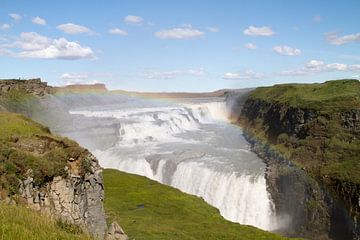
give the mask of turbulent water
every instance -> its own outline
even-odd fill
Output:
[[[93,151],[103,167],[116,169],[145,176],[165,184],[173,186],[185,192],[202,197],[205,201],[219,209],[221,214],[227,219],[232,221],[255,226],[267,230],[273,230],[277,228],[271,201],[267,192],[264,174],[265,165],[255,154],[250,151],[249,146],[243,137],[241,129],[232,125],[227,122],[228,112],[224,101],[220,99],[199,99],[183,102],[163,102],[130,98],[120,104],[71,110],[70,114],[99,119],[107,119],[112,118],[118,120],[117,142],[112,146],[105,149]]]

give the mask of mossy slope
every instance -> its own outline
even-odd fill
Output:
[[[50,219],[46,216],[42,216],[35,212],[25,208],[24,206],[14,206],[6,205],[0,202],[0,239],[5,240],[77,240],[90,240],[91,238],[80,231],[76,228],[70,227]]]
[[[52,135],[47,128],[21,115],[8,112],[0,112],[0,192],[3,196],[16,194],[19,188],[19,180],[23,180],[27,171],[32,168],[35,181],[39,186],[51,180],[55,176],[63,176],[66,174],[65,167],[69,158],[79,159],[86,150],[82,149],[78,144],[68,139]],[[81,169],[85,166],[80,166]]]
[[[110,218],[119,222],[131,239],[161,240],[162,239],[184,240],[189,239],[205,239],[209,240],[232,239],[286,239],[278,235],[260,230],[254,227],[236,224],[225,220],[219,213],[219,211],[206,203],[200,198],[183,193],[176,189],[158,183],[143,177],[114,170],[104,170],[105,196],[105,209]]]
[[[257,88],[250,93],[239,118],[239,122],[248,134],[281,155],[311,176],[332,193],[334,197],[345,204],[355,222],[360,216],[359,198],[360,194],[360,82],[356,80],[343,80],[330,81],[320,84],[288,84]]]

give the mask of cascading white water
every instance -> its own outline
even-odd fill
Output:
[[[118,142],[112,147],[105,150],[95,150],[94,154],[99,160],[101,165],[106,168],[114,168],[127,172],[142,175],[177,188],[185,192],[202,197],[205,201],[219,209],[221,214],[227,219],[232,221],[255,226],[267,230],[273,230],[277,228],[275,216],[266,186],[264,175],[265,166],[261,160],[250,151],[240,129],[227,123],[227,113],[225,103],[220,101],[207,102],[195,101],[191,103],[178,104],[170,103],[160,106],[156,103],[147,105],[142,103],[131,107],[120,106],[105,110],[93,109],[71,111],[72,114],[79,114],[87,117],[108,118],[116,118],[120,123]]]

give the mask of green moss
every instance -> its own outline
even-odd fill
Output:
[[[250,94],[249,98],[261,99],[270,102],[275,102],[284,103],[290,106],[297,107],[302,107],[327,112],[331,111],[334,109],[345,109],[357,107],[360,107],[360,82],[357,80],[350,80],[345,79],[341,80],[329,81],[321,84],[287,84],[277,85],[270,87],[261,87],[256,89]]]
[[[52,135],[47,128],[21,115],[12,113],[3,113],[0,113],[0,170],[1,174],[0,181],[0,190],[4,190],[11,195],[17,193],[19,186],[19,179],[24,179],[26,171],[32,169],[35,182],[40,186],[49,181],[55,176],[65,176],[66,173],[64,169],[69,158],[79,159],[84,151],[79,145],[74,142],[67,139]]]
[[[267,130],[275,127],[281,123],[267,121],[259,118],[253,119],[242,119],[242,123],[251,134],[262,141],[270,143],[273,148],[300,167],[305,167],[310,173],[321,177],[325,176],[340,180],[349,181],[355,183],[360,184],[360,170],[359,166],[360,162],[360,143],[359,134],[356,130],[350,131],[344,128],[341,118],[341,112],[349,112],[360,108],[360,82],[357,80],[338,80],[334,81],[330,81],[320,84],[289,84],[277,85],[270,87],[264,87],[255,89],[250,95],[249,100],[261,100],[271,104],[279,104],[283,105],[281,109],[285,110],[291,107],[298,107],[305,111],[314,110],[316,114],[314,119],[305,123],[304,128],[307,132],[305,138],[300,139],[295,135],[288,136],[289,132],[277,132],[275,136],[270,136]],[[276,141],[272,141],[271,137],[276,139]],[[267,111],[265,108],[260,111]]]
[[[115,170],[104,170],[105,196],[105,209],[110,218],[109,222],[114,220],[118,221],[130,238],[139,240],[143,239],[150,240],[172,239],[174,240],[179,239],[183,240],[190,239],[235,239],[239,240],[244,239],[286,239],[278,235],[260,230],[254,227],[236,224],[225,220],[220,215],[218,210],[206,203],[200,198],[183,193],[178,190],[137,175],[128,174]]]
[[[0,239],[5,240],[23,239],[32,240],[90,240],[91,238],[83,233],[78,229],[55,221],[30,210],[22,206],[11,206],[0,203]]]
[[[34,113],[40,111],[40,106],[38,103],[38,99],[33,95],[27,93],[23,90],[16,90],[14,89],[0,95],[0,105],[4,107],[9,111],[23,114],[27,116],[31,116]]]

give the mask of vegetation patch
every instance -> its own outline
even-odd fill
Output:
[[[288,84],[257,88],[249,96],[242,111],[239,122],[251,136],[265,143],[316,179],[328,186],[331,191],[341,197],[354,216],[360,216],[360,209],[358,203],[358,199],[360,188],[360,82],[356,80],[345,80],[330,81],[320,84]]]
[[[139,240],[143,239],[150,240],[171,239],[175,240],[198,239],[224,239],[228,240],[233,239],[287,239],[278,235],[261,230],[251,226],[247,226],[229,222],[222,217],[217,209],[207,204],[200,198],[186,194],[176,189],[161,184],[141,176],[125,173],[115,170],[106,169],[103,173],[105,186],[105,209],[110,219],[110,222],[116,220],[124,229],[130,239],[135,239]]]
[[[84,151],[78,144],[65,138],[52,135],[49,130],[45,127],[21,115],[7,112],[2,112],[0,115],[0,191],[5,192],[9,195],[16,194],[19,188],[19,180],[25,179],[27,172],[31,169],[35,182],[40,186],[47,182],[51,181],[54,176],[66,176],[65,166],[67,166],[67,162],[70,158],[77,159],[82,159]]]
[[[32,240],[60,240],[58,239],[67,240],[88,240],[92,239],[87,235],[83,233],[76,228],[68,226],[69,225],[59,224],[58,222],[38,213],[25,208],[24,206],[15,205],[11,206],[0,202],[0,239],[5,240],[23,239]]]

